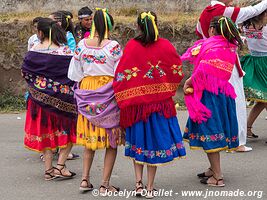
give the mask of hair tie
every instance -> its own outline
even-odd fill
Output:
[[[229,21],[236,31],[239,33],[239,32],[236,27],[236,26],[232,21],[230,18],[226,17],[221,17],[218,21],[218,22],[220,25],[221,32],[224,38],[226,38],[223,31],[223,20],[225,21],[227,28],[233,38],[234,38],[236,37],[231,30],[230,25],[229,27],[228,19]]]
[[[72,18],[70,17],[72,16],[68,15],[67,14],[66,19],[67,24],[65,30],[66,31],[69,26],[69,20]]]
[[[104,8],[105,9],[99,8],[94,9],[97,11],[101,10],[99,11],[103,11],[102,12],[104,16],[105,26],[106,30],[105,31],[104,39],[108,39],[108,33],[109,29],[111,31],[113,27],[109,16],[108,13],[108,9]],[[95,25],[94,21],[93,21],[91,29],[90,39],[94,39],[93,38],[95,34]]]
[[[155,16],[151,14],[150,10],[148,13],[146,12],[141,13],[141,22],[146,24],[146,29],[148,34],[147,18],[152,21],[153,26],[155,33],[155,41],[157,41],[159,33],[158,28],[155,21]]]

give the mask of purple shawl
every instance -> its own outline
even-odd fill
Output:
[[[75,88],[74,93],[77,104],[78,112],[88,119],[93,125],[101,128],[105,128],[109,136],[109,141],[112,148],[116,148],[119,140],[124,140],[124,130],[119,126],[120,116],[120,111],[117,104],[112,86],[112,81],[104,86],[96,90],[84,90]]]
[[[73,88],[74,82],[67,78],[68,68],[72,57],[70,56],[55,55],[29,51],[26,55],[23,62],[22,68],[22,72],[23,76],[28,84],[29,96],[33,101],[50,112],[52,112],[72,118],[77,116],[77,112],[75,102],[73,95],[74,95]]]
[[[84,90],[76,88],[74,91],[77,104],[78,112],[88,119],[95,126],[107,129],[110,129],[119,127],[119,122],[120,114],[119,109],[117,104],[112,86],[112,81],[104,86],[96,90]]]

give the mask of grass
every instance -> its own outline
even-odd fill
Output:
[[[0,113],[6,113],[19,112],[24,111],[26,107],[26,103],[23,95],[13,95],[15,94],[11,92],[13,91],[7,90],[2,93],[0,93]]]
[[[167,22],[171,22],[173,24],[187,24],[193,22],[194,24],[197,20],[200,12],[192,12],[188,13],[178,12],[172,12],[166,13],[158,11],[157,14],[159,18],[158,21],[161,23]],[[51,12],[46,12],[35,11],[31,12],[25,12],[11,13],[13,12],[7,13],[1,13],[0,16],[0,22],[11,23],[9,22],[18,21],[31,21],[36,17],[41,16],[48,17],[50,13]],[[110,11],[114,18],[116,23],[122,23],[124,24],[135,23],[139,12],[140,12],[138,7],[130,7],[128,8],[122,8]],[[74,14],[74,22],[77,22],[77,18],[76,11],[72,11]]]

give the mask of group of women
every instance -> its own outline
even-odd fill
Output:
[[[201,183],[213,186],[221,187],[225,186],[220,166],[220,150],[235,150],[239,145],[237,119],[235,105],[236,93],[229,80],[235,66],[238,62],[237,49],[243,45],[238,29],[230,18],[219,16],[212,19],[209,29],[210,38],[198,41],[180,58],[174,46],[166,39],[160,37],[157,25],[157,15],[153,12],[141,12],[137,18],[138,30],[137,36],[129,41],[123,49],[118,42],[110,39],[110,33],[114,27],[114,22],[113,18],[106,9],[96,9],[89,37],[80,41],[75,49],[70,48],[74,38],[69,33],[66,27],[71,23],[71,17],[67,19],[67,24],[61,23],[57,14],[53,13],[51,18],[40,18],[37,24],[37,34],[40,42],[33,46],[25,57],[22,68],[23,75],[28,84],[29,97],[27,101],[27,108],[25,128],[25,146],[32,150],[44,153],[45,161],[45,170],[44,179],[48,180],[73,178],[76,174],[68,169],[65,164],[73,144],[84,146],[82,179],[80,185],[80,191],[91,191],[94,187],[91,182],[90,177],[95,151],[99,149],[105,149],[104,165],[102,179],[99,189],[101,195],[105,196],[108,191],[114,192],[120,189],[109,183],[116,158],[118,146],[125,145],[125,156],[133,160],[136,181],[135,188],[136,196],[141,195],[143,190],[147,189],[146,198],[153,198],[154,183],[157,167],[169,163],[186,155],[183,139],[189,142],[191,149],[203,149],[207,154],[210,164],[209,171],[197,175],[201,178]],[[185,102],[190,114],[183,137],[179,126],[174,102],[172,98],[176,93],[177,89],[183,78],[182,61],[190,60],[194,67],[192,75],[184,84]],[[251,64],[256,69],[260,65],[265,71],[263,76],[266,86],[266,67],[261,64],[265,62],[262,53],[259,59],[254,54],[246,57],[243,61],[245,68]],[[57,148],[61,148],[56,166],[52,166],[53,151]],[[143,167],[147,165],[147,185],[143,186]],[[248,36],[248,43],[250,47],[260,44],[252,41],[257,38]],[[257,89],[262,92],[261,99],[266,102],[266,87]],[[246,30],[251,30],[255,24],[251,22],[245,26]],[[264,32],[265,26],[261,30],[258,26],[254,29]],[[253,89],[248,80],[248,87]],[[253,79],[247,70],[249,78]],[[261,75],[253,73],[256,77]]]

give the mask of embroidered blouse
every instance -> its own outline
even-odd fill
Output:
[[[82,39],[79,43],[76,49],[73,57],[70,64],[68,74],[68,78],[74,81],[79,82],[86,76],[110,76],[114,77],[115,70],[122,55],[121,47],[118,42],[112,40],[107,43],[102,47],[94,47],[86,45],[86,39]]]
[[[253,29],[245,29],[244,27],[244,33],[246,37],[247,42],[250,52],[262,52],[267,53],[267,26],[264,26],[263,29],[258,31]]]
[[[36,49],[36,46],[38,45],[36,45],[32,47],[30,51],[32,51],[42,53],[57,55],[63,55],[72,56],[73,54],[71,50],[68,46],[63,45],[58,48],[40,49]]]

